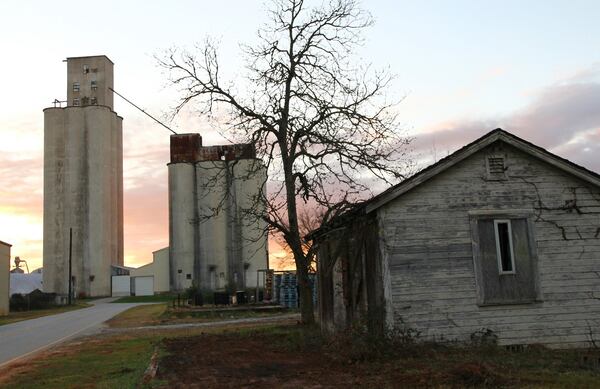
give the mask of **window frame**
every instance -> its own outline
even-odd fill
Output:
[[[80,82],[73,82],[72,88],[73,86],[73,92],[80,92]]]
[[[537,240],[535,230],[535,212],[531,209],[478,209],[468,211],[470,225],[473,257],[472,255],[476,292],[476,303],[479,307],[513,305],[518,305],[540,303],[544,301],[544,297],[541,290],[539,267],[539,258],[537,250]],[[504,302],[494,302],[495,298],[490,296],[486,296],[484,291],[485,280],[483,276],[482,259],[480,251],[479,220],[505,220],[507,219],[525,219],[527,223],[528,241],[529,255],[532,260],[531,266],[533,287],[535,296],[533,299],[519,300],[515,300]],[[499,279],[514,277],[519,277],[519,274],[514,274],[498,275]],[[513,246],[513,260],[515,260]],[[511,238],[512,236],[512,225],[511,227]]]
[[[499,273],[500,276],[505,275],[509,275],[516,274],[515,256],[514,253],[512,231],[511,223],[511,219],[493,219],[494,227],[496,249],[496,253]],[[507,224],[508,230],[508,238],[511,267],[512,270],[506,272],[503,268],[502,261],[502,251],[500,245],[500,238],[499,233],[498,224]]]

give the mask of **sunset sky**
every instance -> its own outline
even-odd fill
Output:
[[[398,107],[404,128],[416,137],[413,156],[422,167],[499,126],[596,172],[600,172],[600,1],[499,0],[495,1],[382,1],[362,1],[362,6],[373,14],[377,24],[366,32],[366,42],[359,55],[376,68],[387,68],[398,76],[389,91],[393,97],[406,97]],[[219,41],[223,77],[243,86],[243,64],[239,44],[253,42],[256,30],[266,19],[265,2],[249,0],[213,1],[54,1],[8,0],[0,2],[0,46],[3,54],[0,63],[0,240],[13,244],[12,254],[27,260],[30,270],[42,266],[43,109],[66,97],[66,57],[106,54],[115,64],[115,89],[159,117],[169,113],[178,97],[153,57],[174,46],[191,49],[208,35]],[[137,266],[151,261],[151,252],[168,245],[167,167],[169,152],[169,133],[115,96],[115,112],[124,117],[125,265]],[[180,132],[201,132],[206,145],[225,142],[202,119],[190,114],[171,123]],[[275,248],[271,261],[279,254]]]

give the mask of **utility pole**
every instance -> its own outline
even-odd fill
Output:
[[[72,228],[70,228],[69,239],[69,263],[68,282],[68,305],[72,305]]]

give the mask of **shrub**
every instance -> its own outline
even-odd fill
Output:
[[[498,337],[494,332],[494,331],[488,328],[482,328],[470,334],[471,343],[475,346],[493,346],[497,345]]]
[[[55,306],[56,294],[52,293],[45,293],[37,289],[26,295],[18,294],[13,294],[9,301],[10,311],[21,311],[41,309],[46,309]]]

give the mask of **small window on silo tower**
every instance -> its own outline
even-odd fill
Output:
[[[75,92],[79,92],[80,90],[80,83],[78,82],[74,82],[73,85],[73,91]]]
[[[89,65],[83,65],[83,73],[86,74],[90,72],[90,68]]]
[[[90,104],[93,105],[97,105],[98,103],[97,104],[97,99],[96,97],[92,97],[91,100]]]
[[[97,87],[97,82],[96,80],[92,80],[91,83],[91,89],[93,90],[97,90],[98,86]]]
[[[73,106],[80,106],[80,102],[79,98],[75,98],[74,100],[73,98]]]

